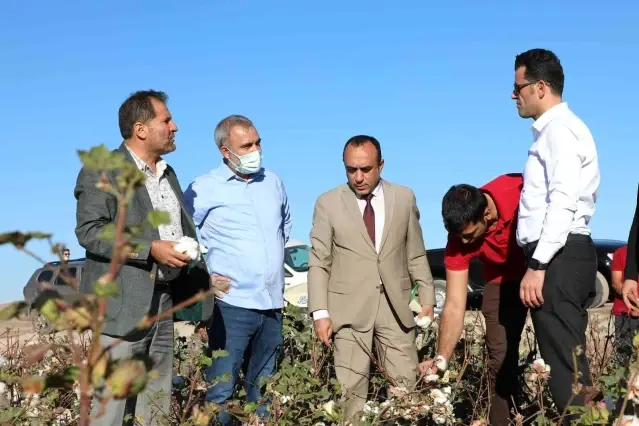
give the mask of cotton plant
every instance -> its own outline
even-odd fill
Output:
[[[431,320],[429,316],[424,316],[420,318],[419,315],[414,317],[417,328],[417,335],[415,341],[418,350],[422,349],[425,346],[435,337],[436,331],[437,323]]]
[[[634,362],[630,364],[627,387],[628,399],[631,402],[635,404],[639,404],[639,366]]]
[[[550,377],[551,369],[550,365],[546,364],[542,358],[536,358],[528,367],[525,376],[525,381],[532,394],[535,396],[540,394],[543,389],[544,385]]]
[[[428,391],[409,391],[406,387],[405,386],[390,387],[388,392],[389,398],[383,402],[371,401],[366,402],[360,416],[360,422],[367,424],[376,424],[393,421],[397,424],[417,424],[424,418],[430,416],[436,424],[455,425],[455,420],[453,412],[453,405],[451,400],[452,390],[450,386],[439,388],[433,388]]]

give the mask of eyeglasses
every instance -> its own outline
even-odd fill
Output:
[[[514,83],[513,93],[516,95],[519,95],[520,93],[524,88],[534,84],[538,83],[538,81],[531,81],[533,82],[528,82],[521,84]]]

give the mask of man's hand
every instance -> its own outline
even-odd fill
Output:
[[[230,287],[231,282],[228,278],[223,276],[212,274],[210,277],[211,282],[211,286],[216,289],[214,290],[215,297],[222,299],[224,293],[228,294]]]
[[[426,360],[419,364],[418,365],[418,370],[421,374],[426,376],[431,375],[444,373],[447,368],[447,362],[443,355],[439,355],[435,358]]]
[[[331,339],[333,332],[332,326],[332,322],[330,318],[322,318],[314,321],[314,326],[315,332],[320,341],[329,347],[331,347],[332,343]]]
[[[429,317],[431,321],[432,322],[434,318],[434,306],[432,305],[422,305],[422,309],[420,313],[418,315],[418,319],[420,319],[424,317]]]
[[[621,293],[625,304],[630,311],[633,316],[636,316],[639,310],[639,292],[637,289],[637,281],[626,279],[622,286]]]
[[[433,359],[428,359],[419,364],[418,365],[418,370],[420,374],[426,376],[436,374],[438,373],[438,370],[435,364],[435,360]]]
[[[174,250],[175,242],[159,240],[153,240],[151,246],[151,255],[159,264],[177,268],[181,268],[187,265],[187,264],[191,259],[185,254]]]
[[[545,275],[545,271],[528,269],[521,282],[520,291],[520,297],[523,304],[530,308],[540,307],[544,302],[542,292]]]

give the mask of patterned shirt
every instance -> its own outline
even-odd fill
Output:
[[[127,148],[137,166],[145,175],[145,185],[152,203],[154,210],[168,212],[170,216],[170,223],[166,225],[160,225],[158,229],[161,240],[172,241],[178,241],[183,235],[181,220],[181,207],[179,201],[166,177],[166,170],[168,166],[165,160],[160,158],[156,164],[157,174],[153,173],[152,169],[127,146]],[[157,281],[170,281],[177,278],[180,272],[180,268],[172,268],[165,265],[158,265]]]

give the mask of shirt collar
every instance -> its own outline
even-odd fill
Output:
[[[153,174],[153,172],[149,165],[146,163],[137,155],[125,144],[126,148],[133,159],[136,165],[142,172],[147,173],[147,172]],[[162,176],[166,170],[168,166],[165,160],[160,157],[156,163],[157,176]]]
[[[548,110],[541,115],[532,125],[533,133],[540,133],[549,122],[568,111],[568,104],[565,102],[561,102]]]

